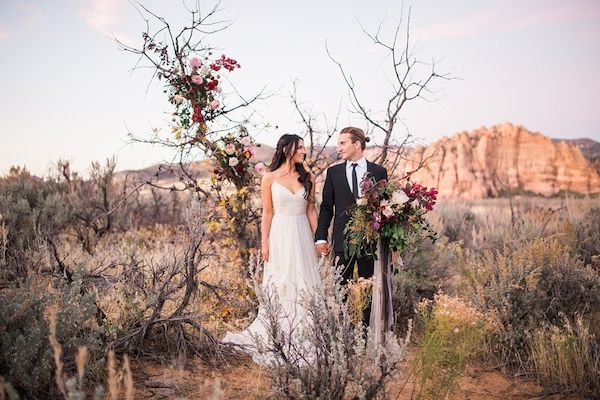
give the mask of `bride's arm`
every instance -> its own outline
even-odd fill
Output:
[[[312,184],[311,192],[308,201],[307,210],[307,214],[312,233],[315,234],[317,228],[318,220],[318,216],[316,206],[315,190],[316,186],[316,182],[315,175],[311,173],[311,177],[310,177]]]
[[[271,189],[274,177],[272,173],[268,173],[263,176],[261,183],[262,216],[261,221],[261,253],[263,261],[268,261],[269,257],[269,236],[271,224],[273,216],[273,207]]]

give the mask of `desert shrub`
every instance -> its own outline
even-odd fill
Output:
[[[581,220],[575,227],[574,234],[574,243],[575,251],[583,261],[585,264],[592,264],[592,256],[600,255],[600,208],[592,208]]]
[[[579,393],[596,398],[600,397],[600,344],[597,338],[591,333],[581,317],[577,317],[573,325],[567,318],[563,326],[548,325],[533,331],[527,340],[528,349],[535,376],[544,386],[553,388],[558,391]]]
[[[222,288],[205,280],[202,273],[214,267],[212,254],[216,251],[206,225],[208,211],[199,200],[194,199],[184,214],[186,225],[173,231],[171,237],[159,243],[131,244],[140,247],[129,256],[136,262],[122,263],[126,267],[121,274],[112,274],[113,282],[106,291],[112,293],[100,302],[106,305],[107,315],[106,326],[116,352],[152,358],[176,358],[179,365],[184,366],[189,354],[195,354],[210,362],[220,361],[224,350],[214,336],[203,324],[202,306],[194,303],[205,301],[207,292],[217,296],[223,292]]]
[[[469,259],[464,272],[462,291],[481,312],[497,314],[502,327],[489,342],[487,356],[509,366],[514,366],[527,370],[527,354],[526,343],[527,333],[539,328],[545,324],[560,325],[563,315],[572,320],[577,314],[587,319],[600,305],[600,275],[569,252],[569,246],[560,243],[555,239],[539,238],[514,249],[506,247],[501,251],[493,252],[489,251],[481,256],[474,256]]]
[[[412,243],[396,262],[397,268],[392,275],[392,300],[394,311],[395,330],[400,333],[405,333],[410,320],[414,319],[415,306],[423,299],[432,299],[435,293],[442,289],[449,291],[453,290],[452,283],[448,281],[452,274],[456,272],[457,265],[462,257],[461,247],[459,243],[449,243],[447,238],[443,237],[433,244],[428,240]]]
[[[58,188],[52,184],[30,175],[26,169],[12,168],[7,176],[0,178],[0,205],[1,215],[0,222],[3,233],[1,250],[3,254],[0,258],[3,262],[2,275],[3,280],[12,280],[25,278],[28,274],[28,270],[36,268],[27,264],[29,252],[38,250],[46,242],[48,237],[53,237],[65,224],[68,218],[69,211],[65,205],[61,203]]]
[[[280,327],[287,319],[283,315],[277,298],[268,290],[256,288],[265,311],[264,316],[268,335],[266,342],[256,337],[256,347],[261,355],[271,360],[270,374],[276,397],[295,399],[338,399],[351,398],[372,399],[384,392],[386,383],[389,377],[399,375],[400,361],[403,359],[410,334],[410,328],[406,340],[398,340],[395,335],[389,333],[382,344],[374,343],[362,324],[354,325],[346,303],[346,288],[341,285],[341,272],[334,267],[327,265],[323,261],[320,269],[323,281],[324,293],[316,292],[305,293],[302,303],[308,310],[308,323],[290,332]]]
[[[95,294],[82,294],[82,271],[78,269],[71,284],[60,281],[30,278],[21,286],[0,293],[0,334],[2,338],[0,356],[0,372],[25,398],[36,398],[45,397],[54,392],[53,365],[52,349],[48,340],[49,330],[45,315],[47,308],[57,307],[57,328],[56,337],[63,343],[65,371],[75,371],[75,355],[79,346],[86,346],[94,358],[90,360],[89,374],[94,375],[99,372],[97,368],[101,351],[101,332],[96,320]]]
[[[497,329],[497,322],[493,319],[485,316],[463,300],[440,293],[436,295],[433,301],[425,300],[418,304],[418,316],[423,328],[423,338],[419,345],[413,366],[416,385],[416,399],[437,399],[446,398],[456,386],[473,354],[488,334]]]
[[[473,228],[477,223],[477,217],[471,210],[468,204],[462,203],[449,202],[447,203],[441,203],[436,206],[436,211],[441,217],[443,227],[441,233],[448,238],[449,242],[455,242],[462,241],[467,247],[471,242],[471,237]]]

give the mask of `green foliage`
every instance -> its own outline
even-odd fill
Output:
[[[42,238],[53,235],[64,226],[69,217],[69,211],[60,199],[59,187],[50,182],[46,182],[38,178],[31,176],[27,170],[18,168],[12,168],[7,176],[0,178],[0,223],[5,235],[5,242],[0,250],[4,253],[0,258],[3,262],[3,278],[10,280],[26,277],[27,273],[27,257],[30,252],[38,249],[43,242]]]
[[[57,323],[57,338],[63,346],[63,359],[67,371],[74,371],[75,367],[74,359],[78,346],[87,346],[94,358],[89,365],[92,376],[98,372],[98,357],[102,352],[100,331],[95,319],[96,313],[95,298],[94,294],[81,294],[82,274],[79,270],[74,276],[74,280],[70,286],[61,282],[45,282],[40,279],[29,278],[23,285],[0,294],[0,333],[2,340],[0,347],[0,373],[23,395],[28,398],[37,398],[48,395],[52,390],[54,382],[54,369],[53,352],[48,339],[49,330],[45,315],[47,308],[53,306],[58,306]]]

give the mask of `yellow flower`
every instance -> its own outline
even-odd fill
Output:
[[[173,126],[171,130],[172,130],[172,134],[173,133],[176,140],[180,140],[181,138],[181,131],[180,127],[174,126]]]
[[[207,229],[211,232],[217,231],[220,226],[220,223],[214,220],[211,220],[207,222]]]

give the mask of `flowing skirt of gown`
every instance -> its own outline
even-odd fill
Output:
[[[271,189],[274,211],[269,236],[269,260],[265,263],[262,287],[268,292],[277,296],[281,307],[282,316],[279,320],[280,327],[285,337],[291,336],[298,338],[296,330],[304,324],[311,322],[302,303],[305,296],[317,290],[322,290],[313,236],[307,216],[307,201],[304,197],[305,189],[303,188],[294,193],[274,180]],[[222,341],[245,346],[246,350],[257,364],[269,366],[273,359],[272,354],[260,352],[256,347],[254,337],[258,337],[260,341],[268,347],[270,342],[265,315],[265,309],[261,303],[256,319],[242,332],[228,332]],[[303,347],[303,343],[294,343],[298,346]],[[288,335],[293,329],[294,335]]]

